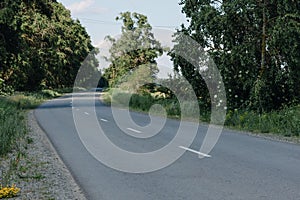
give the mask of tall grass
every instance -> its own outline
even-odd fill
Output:
[[[7,99],[3,98],[0,98],[0,151],[0,155],[6,154],[8,152],[12,150],[12,148],[16,146],[16,142],[18,137],[20,137],[24,136],[27,131],[24,112],[20,112],[20,110],[15,102],[12,102]]]
[[[228,111],[226,119],[226,125],[230,127],[253,132],[268,133],[272,133],[281,135],[286,137],[299,136],[300,134],[300,105],[297,106],[286,108],[277,111],[273,111],[266,113],[259,114],[253,111],[246,111],[242,110]]]
[[[9,152],[14,148],[18,147],[18,138],[22,137],[26,134],[27,130],[26,115],[26,110],[35,108],[39,105],[45,100],[51,98],[56,97],[60,95],[59,93],[51,90],[44,90],[39,92],[31,93],[16,93],[12,96],[0,97],[0,156],[5,154]]]
[[[144,94],[133,94],[120,91],[115,91],[112,97],[112,91],[107,92],[109,93],[104,94],[103,98],[105,103],[110,104],[110,100],[116,105],[120,107],[128,107],[128,99],[130,99],[129,104],[129,109],[136,111],[148,112],[152,106],[152,105],[157,104],[161,105],[165,110],[168,117],[173,118],[181,118],[181,110],[185,110],[186,112],[191,114],[191,116],[195,116],[195,110],[192,104],[188,101],[182,102],[181,106],[176,98],[161,98],[163,97],[158,98],[146,93]],[[204,121],[209,120],[209,112],[204,109],[199,103],[200,111],[200,119]],[[152,114],[161,114],[161,111],[156,112]]]
[[[225,125],[235,129],[253,132],[265,133],[269,133],[281,135],[287,137],[299,137],[300,133],[300,104],[299,106],[289,107],[285,108],[281,110],[260,114],[254,111],[242,110],[238,110],[228,111],[226,117]],[[181,115],[181,109],[179,103],[176,99],[172,99],[156,98],[148,94],[132,94],[120,92],[113,96],[115,97],[111,100],[117,102],[118,105],[126,107],[126,99],[131,96],[129,105],[130,109],[140,111],[149,111],[149,110],[153,104],[158,104],[162,105],[165,109],[168,117],[175,118],[179,118]],[[200,113],[199,120],[205,122],[210,122],[210,112],[204,105],[199,102]],[[192,113],[194,110],[189,102],[184,102],[181,106],[188,110]],[[106,97],[106,103],[110,98]],[[112,92],[107,93],[111,94]]]

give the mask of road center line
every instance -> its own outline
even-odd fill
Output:
[[[101,118],[103,119],[99,119],[104,122],[108,122],[108,120]]]
[[[142,132],[131,128],[128,128],[126,129],[137,133],[142,133]]]
[[[179,148],[189,151],[193,153],[195,153],[202,156],[210,158],[211,156],[207,154],[202,153],[198,151],[185,147],[181,146],[179,146]]]

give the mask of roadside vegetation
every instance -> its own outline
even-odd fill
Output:
[[[32,139],[27,136],[28,131],[27,122],[27,111],[35,108],[40,105],[43,101],[60,96],[62,94],[59,92],[67,92],[71,89],[65,89],[57,91],[51,90],[44,90],[37,92],[19,92],[9,96],[0,96],[0,159],[1,166],[0,169],[0,198],[8,198],[12,197],[17,196],[20,190],[15,184],[14,177],[18,174],[24,172],[25,166],[20,164],[22,160],[26,159],[26,155],[24,155],[24,149],[26,149],[28,144],[33,143]],[[40,179],[41,177],[37,175],[33,176],[36,179]]]
[[[258,133],[269,133],[285,137],[300,137],[300,105],[297,106],[294,106],[283,108],[279,110],[276,110],[268,112],[258,113],[254,111],[250,110],[234,110],[227,113],[225,124],[227,126],[236,129],[241,130]]]
[[[140,14],[125,12],[116,18],[123,21],[122,34],[118,39],[107,37],[112,44],[110,51],[111,55],[108,59],[111,63],[103,75],[109,84],[109,88],[104,101],[114,103],[118,106],[127,106],[127,100],[130,95],[130,109],[144,112],[148,112],[153,104],[161,104],[165,109],[169,117],[180,118],[180,107],[175,95],[163,87],[159,87],[154,90],[145,91],[143,87],[148,84],[158,84],[162,81],[168,85],[175,86],[176,92],[184,96],[188,88],[181,84],[183,77],[189,82],[198,100],[200,111],[199,121],[210,122],[210,115],[211,101],[217,101],[227,112],[225,125],[231,128],[253,132],[274,134],[286,137],[299,137],[300,123],[300,75],[299,65],[300,61],[299,38],[300,30],[299,21],[300,17],[299,6],[296,2],[278,1],[263,1],[259,2],[255,0],[245,1],[240,0],[216,2],[210,1],[181,0],[182,11],[190,23],[181,26],[174,35],[174,45],[172,49],[165,49],[155,38],[146,16]],[[165,80],[160,80],[157,76],[158,70],[156,60],[163,52],[167,53],[173,62],[174,75]],[[218,95],[210,96],[208,87],[220,88],[224,85],[226,93],[226,106],[223,99],[218,99]],[[194,48],[193,44],[181,37],[182,34],[187,35],[200,45],[206,52],[199,56],[199,48]],[[214,66],[218,68],[223,81],[215,81]],[[193,108],[187,99],[183,106],[193,113]],[[192,57],[194,64],[189,62],[185,57]],[[115,90],[119,90],[113,98],[109,97]],[[209,54],[209,59],[205,56]]]
[[[87,79],[92,76],[97,75],[97,68],[98,63],[94,54],[98,51],[91,45],[91,40],[85,29],[81,24],[79,20],[72,19],[70,11],[63,6],[62,3],[56,1],[40,0],[33,1],[21,0],[12,1],[10,0],[3,0],[0,4],[0,95],[9,93],[11,94],[15,91],[39,91],[47,89],[52,89],[72,87],[78,71],[85,58],[91,53],[89,63],[90,74],[85,74]]]
[[[281,137],[300,137],[300,105],[297,106],[287,107],[279,110],[261,113],[261,114],[251,110],[239,110],[237,109],[228,111],[226,117],[225,126],[233,129],[257,133],[265,133],[277,135]],[[114,101],[113,103],[121,107],[128,107],[126,99],[130,98],[129,105],[129,109],[133,111],[149,113],[148,112],[153,104],[159,104],[164,107],[166,113],[169,118],[180,119],[181,107],[180,109],[179,102],[175,99],[166,98],[154,96],[159,93],[140,94],[136,93],[135,94],[118,91],[112,98],[113,88],[102,94],[102,99],[106,104],[110,104]],[[200,122],[209,123],[210,121],[210,112],[199,100],[200,114],[199,119],[189,119],[192,120],[199,120]],[[189,101],[183,105],[189,112],[193,112],[193,107],[190,107]],[[152,114],[161,115],[162,113],[160,109],[156,111],[152,112]]]
[[[136,111],[148,112],[152,105],[159,104],[164,107],[169,118],[180,119],[182,106],[192,114],[195,110],[187,97],[181,106],[175,95],[167,88],[159,85],[159,81],[164,81],[165,85],[173,85],[183,97],[188,88],[180,84],[183,77],[189,82],[198,100],[201,115],[195,120],[209,123],[211,102],[206,80],[210,77],[211,62],[205,60],[196,60],[201,66],[194,66],[179,54],[181,47],[187,47],[185,54],[197,56],[197,52],[187,41],[181,40],[180,33],[189,36],[205,49],[220,71],[226,90],[227,105],[223,108],[227,110],[225,125],[235,129],[263,133],[271,133],[286,137],[299,137],[300,123],[300,58],[299,51],[300,17],[298,1],[269,1],[245,0],[222,1],[218,3],[213,0],[204,1],[188,0],[181,0],[182,12],[189,21],[188,25],[181,25],[174,37],[175,46],[171,49],[166,48],[156,39],[146,16],[138,13],[122,12],[116,19],[123,22],[122,33],[118,39],[109,36],[105,38],[111,43],[110,55],[107,59],[111,64],[103,72],[101,79],[97,68],[99,64],[95,56],[99,51],[92,46],[90,37],[79,21],[71,18],[71,13],[60,2],[43,0],[30,1],[20,0],[3,0],[0,5],[0,157],[4,158],[13,153],[7,172],[1,169],[0,198],[15,196],[19,191],[11,180],[12,174],[17,168],[22,155],[22,145],[20,140],[30,143],[31,139],[27,138],[26,111],[35,108],[46,99],[57,97],[62,93],[70,92],[73,85],[77,74],[85,58],[90,58],[84,63],[90,67],[84,72],[86,76],[78,82],[87,83],[92,79],[99,78],[100,87],[108,87],[103,100],[108,103],[112,101],[120,106],[126,106],[126,99],[130,99],[129,108]],[[157,80],[158,68],[156,59],[163,54],[168,54],[173,62],[174,76],[164,80]],[[112,99],[111,95],[115,88],[121,89]],[[153,112],[159,115],[163,114],[160,108]],[[221,83],[214,83],[217,89]],[[35,178],[42,178],[38,174]]]
[[[9,152],[14,148],[16,148],[18,138],[24,137],[27,131],[26,120],[26,112],[30,109],[34,109],[44,101],[48,99],[60,96],[59,92],[51,90],[44,90],[34,93],[16,93],[10,96],[4,96],[0,97],[0,128],[1,126],[0,133],[0,155],[4,155]]]
[[[76,75],[84,59],[92,52],[96,53],[97,51],[91,43],[91,40],[85,29],[78,20],[71,19],[71,12],[58,1],[38,0],[34,1],[20,0],[13,1],[9,0],[3,0],[0,4],[0,159],[0,198],[7,198],[15,196],[19,193],[19,189],[15,185],[14,177],[18,177],[24,170],[24,166],[20,166],[20,161],[25,162],[24,148],[26,148],[28,143],[32,143],[32,139],[27,136],[28,129],[27,124],[27,110],[37,108],[44,100],[59,96],[62,93],[70,92],[73,86]],[[87,79],[93,76],[98,76],[96,67],[98,64],[94,54],[91,53],[89,67],[90,74],[85,74]],[[38,174],[31,175],[37,179],[41,178]]]

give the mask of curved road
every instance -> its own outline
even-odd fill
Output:
[[[89,100],[94,95],[90,93],[79,93],[75,94],[81,103],[72,109],[72,95],[67,95],[45,103],[35,110],[35,115],[40,125],[44,130],[59,154],[85,193],[86,197],[91,200],[178,200],[200,200],[255,200],[259,199],[282,200],[295,200],[300,199],[300,146],[286,143],[273,141],[238,133],[233,131],[224,130],[216,146],[210,154],[211,158],[199,159],[197,154],[187,150],[183,156],[171,165],[159,171],[143,174],[133,174],[117,171],[104,165],[93,157],[86,149],[79,138],[74,123],[72,111],[77,112],[84,118],[90,118],[89,110],[92,106]],[[129,136],[123,133],[114,122],[110,107],[104,105],[99,101],[95,102],[98,120],[105,133],[114,144],[126,150],[138,152],[146,152],[161,148],[173,138],[179,125],[177,120],[167,120],[166,124],[161,133],[151,138],[143,140]],[[200,125],[197,136],[190,148],[196,150],[200,148],[207,127]],[[148,124],[150,120],[147,115],[132,112],[131,116],[136,123],[142,125]]]

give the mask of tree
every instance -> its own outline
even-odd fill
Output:
[[[206,49],[217,65],[223,77],[227,93],[227,97],[230,108],[250,107],[259,111],[276,109],[289,104],[299,102],[299,64],[300,58],[299,54],[300,14],[298,1],[272,0],[251,0],[247,1],[237,0],[228,0],[224,1],[212,0],[182,0],[180,4],[184,6],[182,10],[190,21],[190,25],[187,27],[183,26],[179,31],[190,36]],[[191,82],[196,82],[200,83],[195,89],[198,94],[203,93],[203,82],[196,69],[180,57],[173,54],[173,58],[175,66],[175,70],[180,70],[185,77]]]
[[[87,33],[78,20],[71,19],[70,11],[65,8],[62,4],[56,1],[40,0],[29,1],[21,0],[12,1],[10,0],[3,0],[0,5],[0,41],[1,45],[0,50],[0,77],[3,81],[2,85],[9,87],[14,90],[33,90],[49,88],[72,87],[77,73],[82,62],[93,49],[90,38]],[[96,69],[98,64],[95,58],[91,64],[91,68]]]
[[[144,72],[148,70],[150,76],[150,77],[154,78],[158,71],[155,59],[163,53],[163,49],[161,45],[154,37],[153,33],[151,32],[152,28],[148,22],[147,17],[141,14],[135,13],[125,12],[120,14],[115,20],[123,20],[122,33],[119,39],[115,39],[109,36],[107,38],[112,44],[110,51],[110,56],[108,59],[111,63],[109,67],[105,70],[104,77],[106,77],[109,82],[110,86],[114,86],[118,83],[122,83],[122,78],[126,77],[141,66],[145,69],[139,71]]]

